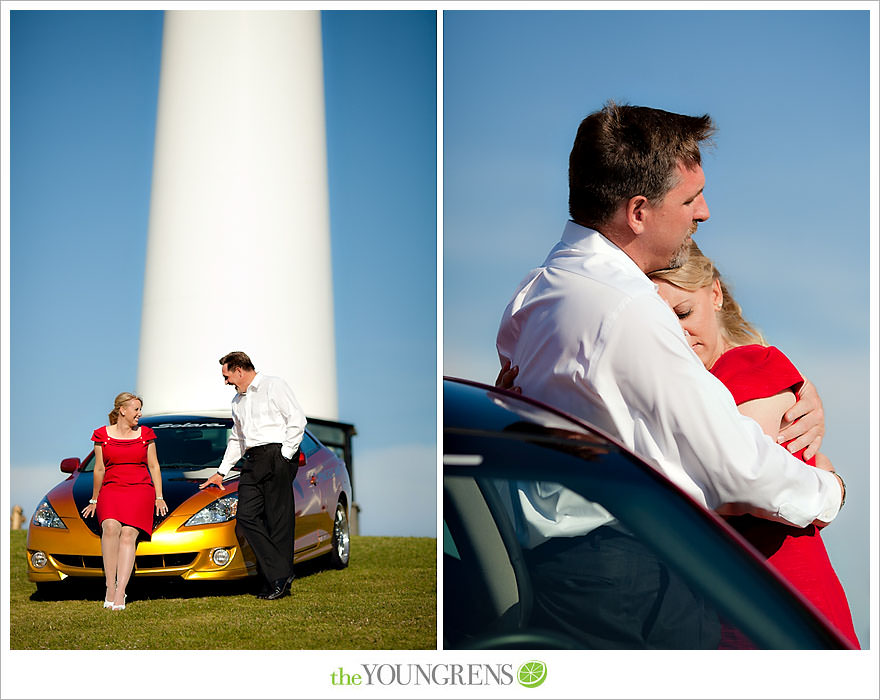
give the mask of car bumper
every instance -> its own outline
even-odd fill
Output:
[[[139,577],[177,576],[187,580],[228,580],[244,578],[256,571],[254,556],[248,545],[241,545],[235,535],[234,522],[188,528],[182,526],[188,516],[170,516],[153,533],[151,540],[139,542],[137,547],[134,576]],[[27,549],[27,568],[29,580],[33,582],[59,581],[69,577],[103,577],[101,540],[81,524],[67,530],[34,526],[29,529]],[[217,549],[225,549],[229,560],[223,565],[215,563],[214,554]],[[37,550],[44,553],[46,562],[41,568],[34,565],[34,554]]]

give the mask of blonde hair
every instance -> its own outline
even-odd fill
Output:
[[[695,291],[711,284],[717,279],[720,283],[722,295],[722,306],[718,313],[722,336],[732,347],[751,344],[768,345],[760,331],[744,319],[740,305],[734,299],[719,272],[711,260],[702,253],[695,242],[690,241],[688,260],[679,268],[656,271],[648,276],[655,280],[662,280],[688,291]]]
[[[115,397],[114,402],[114,408],[108,415],[110,425],[115,425],[118,420],[121,406],[133,399],[137,399],[143,407],[143,401],[141,397],[129,392],[122,392]]]

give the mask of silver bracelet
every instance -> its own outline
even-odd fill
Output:
[[[844,480],[842,476],[836,471],[832,471],[833,474],[840,480],[842,488],[842,496],[841,500],[840,509],[842,509],[846,501],[846,485]]]
[[[157,496],[155,500],[164,500],[162,501],[166,500],[161,496]]]
[[[95,504],[97,503],[97,499],[90,499],[89,502],[91,504]]]

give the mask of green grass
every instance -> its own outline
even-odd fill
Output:
[[[10,649],[436,649],[436,539],[428,538],[352,537],[351,562],[346,570],[323,569],[307,564],[298,567],[291,596],[277,601],[258,600],[249,593],[251,582],[208,583],[136,578],[129,587],[128,608],[118,612],[102,609],[103,580],[70,586],[66,580],[59,599],[45,600],[28,580],[24,563],[26,531],[11,531]]]

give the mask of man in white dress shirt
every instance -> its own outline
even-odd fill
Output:
[[[504,313],[497,338],[499,358],[519,367],[517,382],[523,393],[583,418],[618,437],[629,448],[651,461],[661,472],[699,502],[722,513],[748,513],[802,527],[814,521],[830,523],[841,506],[843,484],[833,473],[810,467],[765,436],[758,425],[738,412],[729,391],[706,370],[690,347],[673,312],[660,297],[646,273],[683,264],[691,235],[708,215],[699,147],[713,132],[711,119],[610,103],[581,122],[571,154],[569,167],[571,219],[543,265],[527,274]],[[711,647],[717,640],[710,616],[702,613],[683,585],[674,600],[670,591],[656,592],[657,604],[645,610],[654,632],[638,619],[622,632],[627,611],[614,611],[628,589],[639,601],[645,598],[645,570],[615,579],[616,573],[597,571],[613,557],[633,558],[632,542],[622,540],[611,516],[576,501],[571,510],[547,516],[547,506],[524,486],[519,498],[527,531],[520,534],[535,568],[538,610],[547,624],[558,624],[575,635],[585,627],[613,629],[610,637],[585,638],[586,643],[609,647]],[[615,580],[614,595],[597,607],[598,598],[584,592],[597,580]],[[574,562],[582,572],[564,581],[564,574]],[[640,552],[640,566],[652,555]]]
[[[225,384],[235,386],[237,392],[232,401],[233,426],[223,459],[216,473],[206,480],[199,488],[214,485],[224,490],[223,479],[243,455],[245,462],[241,469],[236,529],[247,539],[255,554],[264,585],[257,597],[274,601],[288,595],[293,578],[294,529],[295,510],[292,484],[298,467],[298,455],[306,424],[306,418],[291,389],[283,379],[258,373],[249,358],[244,352],[232,352],[220,359]]]

